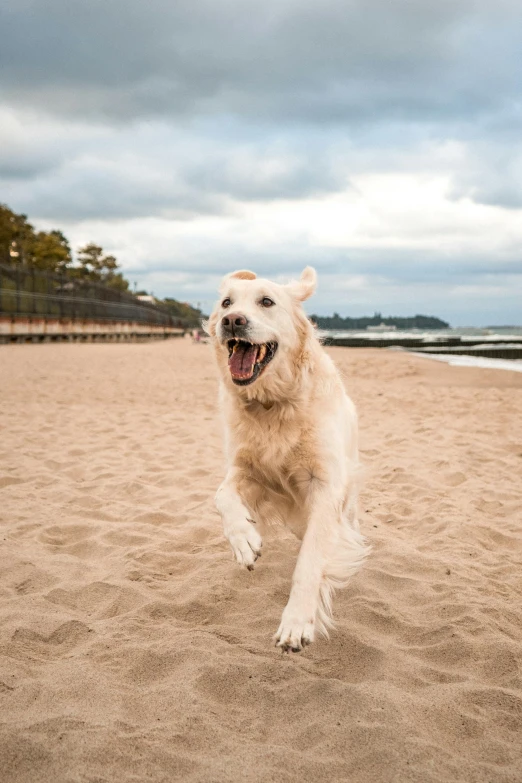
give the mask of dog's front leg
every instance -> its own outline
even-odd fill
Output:
[[[306,645],[314,641],[317,614],[319,606],[321,587],[324,578],[327,556],[327,549],[332,536],[332,526],[336,525],[340,507],[329,497],[325,487],[315,494],[312,504],[309,520],[298,557],[292,580],[292,585],[289,600],[283,612],[281,622],[275,637],[276,645],[287,651],[299,652]]]
[[[231,468],[216,494],[216,507],[222,518],[224,533],[230,544],[237,562],[253,571],[254,563],[261,554],[262,540],[260,535],[254,526],[250,513],[244,504],[237,489],[239,476],[237,468]]]

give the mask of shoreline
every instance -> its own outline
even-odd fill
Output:
[[[522,372],[522,360],[511,360],[488,357],[471,356],[467,354],[461,356],[453,354],[439,355],[432,353],[425,353],[411,352],[411,355],[418,357],[443,362],[455,367],[466,367],[480,369],[484,369],[517,372]]]

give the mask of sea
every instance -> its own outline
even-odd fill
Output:
[[[479,336],[483,344],[495,342],[500,338],[504,340],[513,337],[513,345],[520,346],[522,338],[522,326],[494,326],[485,328],[468,327],[427,330],[414,329],[410,330],[380,330],[376,331],[360,330],[319,330],[320,335],[340,338],[345,337],[359,338],[367,340],[369,345],[375,340],[397,337],[410,337],[430,341],[443,341],[451,337],[461,336],[461,343],[465,346],[466,338],[475,341]],[[472,367],[477,367],[518,372],[522,372],[522,360],[508,360],[465,355],[416,353],[410,352],[423,358],[446,363],[453,366]],[[384,350],[407,350],[393,346]]]

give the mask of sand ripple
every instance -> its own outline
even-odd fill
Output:
[[[522,377],[514,373],[448,367],[404,354],[365,350],[330,349],[360,410],[365,481],[361,509],[362,526],[375,547],[367,566],[336,599],[337,628],[329,643],[320,641],[298,657],[283,656],[269,643],[284,607],[298,544],[287,534],[270,531],[261,562],[252,575],[234,566],[211,501],[222,474],[220,433],[215,406],[216,383],[208,347],[173,341],[143,345],[73,345],[5,346],[0,349],[0,516],[2,539],[0,559],[0,766],[2,783],[116,783],[120,781],[291,781],[520,783],[522,779]]]

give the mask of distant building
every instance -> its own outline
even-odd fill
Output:
[[[381,332],[396,331],[397,327],[394,325],[389,325],[382,322],[377,325],[368,325],[366,328],[367,331],[374,332]]]
[[[154,304],[156,303],[156,300],[154,296],[150,295],[137,295],[136,298],[141,301],[144,302]]]

